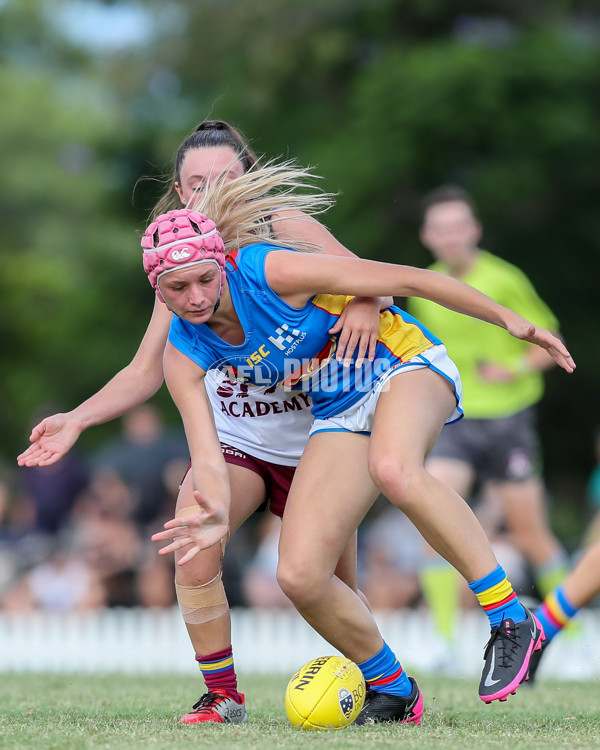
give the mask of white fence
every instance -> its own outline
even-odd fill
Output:
[[[177,607],[169,610],[122,609],[90,614],[62,614],[38,613],[23,615],[0,614],[0,672],[68,672],[177,673],[198,675],[193,652]],[[295,611],[238,610],[231,612],[235,661],[237,674],[262,673],[290,674],[303,663],[317,656],[336,652],[307,625]],[[479,675],[482,665],[482,654],[489,632],[486,619],[479,611],[463,614],[459,628],[460,642],[454,650],[446,649],[433,634],[431,621],[427,613],[413,610],[375,615],[382,633],[405,667],[416,671],[454,674],[464,676]],[[570,679],[600,679],[600,611],[581,612],[575,632],[559,635],[545,657],[539,674]]]

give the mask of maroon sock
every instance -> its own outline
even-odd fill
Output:
[[[233,655],[231,646],[226,649],[207,655],[202,655],[196,654],[196,659],[206,684],[208,692],[212,692],[216,689],[226,691],[229,696],[235,699],[238,703],[242,701],[241,696],[237,689],[237,676],[235,672]]]

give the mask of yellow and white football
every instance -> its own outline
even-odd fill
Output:
[[[345,728],[355,720],[363,707],[366,691],[365,682],[361,671],[355,663],[342,656],[325,656],[314,659],[303,666],[293,675],[287,686],[285,694],[285,707],[288,719],[293,726],[305,730],[320,730]]]

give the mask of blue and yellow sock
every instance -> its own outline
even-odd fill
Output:
[[[535,612],[535,614],[543,626],[547,642],[550,642],[554,636],[564,628],[572,617],[579,611],[568,599],[564,591],[563,586],[559,586],[547,596]]]
[[[358,665],[362,672],[369,689],[379,692],[406,697],[412,692],[412,684],[404,671],[397,658],[385,641],[383,648],[374,656]]]
[[[488,616],[492,627],[497,626],[505,619],[509,618],[513,620],[515,624],[524,621],[527,617],[524,607],[520,603],[502,567],[498,565],[496,569],[482,578],[468,584],[477,597],[480,604]]]

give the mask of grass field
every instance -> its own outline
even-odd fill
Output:
[[[425,712],[421,726],[402,725],[349,728],[335,732],[312,733],[295,730],[286,721],[283,700],[286,679],[281,677],[242,677],[239,687],[247,693],[250,722],[246,725],[181,726],[176,721],[203,692],[201,678],[170,676],[109,676],[5,674],[0,675],[0,747],[4,750],[55,750],[115,748],[194,748],[212,750],[263,748],[287,750],[321,748],[340,750],[391,748],[429,750],[477,750],[502,747],[508,750],[568,748],[600,748],[600,682],[540,682],[534,689],[522,688],[505,703],[483,704],[477,697],[477,680],[417,676],[425,698]]]

